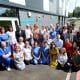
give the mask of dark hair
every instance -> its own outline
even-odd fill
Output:
[[[2,28],[0,25],[0,31],[1,33],[1,28]]]
[[[40,44],[36,41],[34,41],[34,46],[36,42],[38,46]]]
[[[75,47],[74,50],[78,51],[79,49],[79,47]]]
[[[30,44],[28,40],[25,41],[25,46],[23,47],[26,47],[26,42],[28,42],[30,46]]]
[[[5,28],[3,27],[1,27],[1,30]]]
[[[11,26],[10,25],[8,29],[10,32],[10,28],[12,28],[13,31],[13,27]]]
[[[50,47],[50,48],[54,48],[51,46],[55,45],[56,48],[56,44],[53,42],[51,42]]]
[[[31,26],[28,24],[27,23],[26,28],[29,28]]]
[[[45,43],[49,43],[46,41],[42,42]]]
[[[3,29],[5,30],[5,28],[3,27],[1,29],[1,34]]]

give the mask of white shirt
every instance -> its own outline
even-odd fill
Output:
[[[42,29],[41,32],[41,34],[45,35],[44,34],[46,30],[47,29]]]
[[[25,31],[26,37],[26,39],[29,39],[31,37],[32,33],[30,29],[26,29]]]
[[[60,50],[63,46],[63,40],[59,39],[60,40],[54,39],[53,41]]]
[[[22,61],[23,57],[23,52],[22,51],[17,53],[15,53],[17,52],[13,53],[14,58],[18,61],[20,61],[18,62]]]
[[[15,35],[15,31],[12,32],[8,31],[7,33],[10,37],[9,42],[10,40],[10,44],[14,44],[18,42],[17,41]]]
[[[68,60],[67,53],[63,54],[65,55],[61,54],[58,54],[58,62],[61,64],[65,64],[67,61]]]
[[[20,44],[18,42],[18,44],[20,47],[22,51],[25,45],[23,42]]]
[[[31,47],[29,48],[24,48],[23,51],[25,55],[25,60],[32,60],[31,51]]]
[[[48,32],[44,32],[43,36],[44,40],[48,40],[49,38],[49,32],[47,31]]]

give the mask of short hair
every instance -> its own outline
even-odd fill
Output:
[[[63,50],[65,54],[66,52],[66,47],[65,49],[64,47],[60,49],[60,51]]]

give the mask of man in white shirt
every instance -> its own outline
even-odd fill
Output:
[[[60,50],[63,46],[63,40],[60,39],[60,34],[56,35],[58,36],[52,41],[56,44],[56,48],[57,46]]]

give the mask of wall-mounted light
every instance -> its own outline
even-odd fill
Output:
[[[41,16],[42,15],[38,14],[38,18],[41,18]]]
[[[27,12],[27,16],[30,17],[31,17],[32,13],[31,15],[31,12]]]

